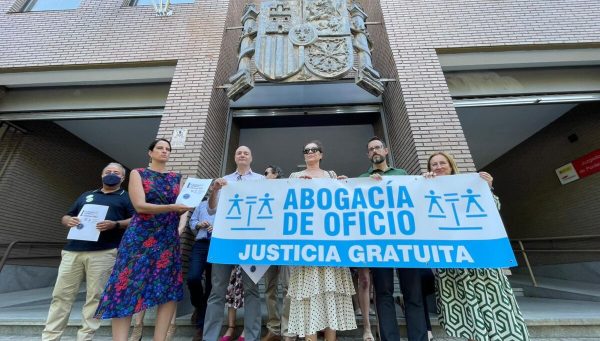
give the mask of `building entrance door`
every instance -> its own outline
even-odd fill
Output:
[[[366,156],[366,141],[375,134],[383,138],[387,136],[380,105],[358,106],[287,109],[233,110],[231,114],[231,125],[226,164],[226,172],[234,171],[233,153],[239,144],[247,146],[253,150],[253,171],[262,173],[268,165],[276,165],[281,167],[287,177],[292,172],[300,171],[305,167],[302,149],[310,140],[320,140],[324,147],[323,169],[332,170],[339,174],[355,177],[367,170],[370,164]]]

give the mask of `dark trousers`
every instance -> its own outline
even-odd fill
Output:
[[[427,330],[430,331],[432,330],[430,318],[429,314],[430,312],[430,307],[428,303],[428,297],[435,294],[435,278],[433,273],[431,269],[421,269],[422,287],[422,293],[424,304],[424,309],[427,326]],[[432,311],[436,312],[436,308]]]
[[[405,307],[405,315],[407,326],[408,341],[426,341],[428,340],[424,306],[421,283],[421,269],[402,268],[398,270],[399,281],[404,299]],[[394,269],[390,268],[371,268],[375,293],[376,306],[379,323],[380,332],[382,341],[399,341],[400,337],[396,315],[396,309],[393,295],[394,293]]]
[[[193,245],[190,257],[187,283],[189,290],[192,305],[196,308],[196,327],[199,329],[203,329],[208,297],[211,291],[211,273],[212,265],[207,262],[207,258],[210,244],[210,240],[197,240]],[[202,283],[203,273],[205,277],[205,287],[203,287]]]

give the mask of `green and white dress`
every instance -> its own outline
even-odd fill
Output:
[[[529,333],[509,282],[501,269],[438,269],[436,276],[436,294],[440,325],[444,328],[447,334],[454,337],[458,337],[480,341],[529,341]],[[500,203],[495,196],[498,207]]]
[[[483,341],[525,341],[530,339],[527,328],[511,287],[507,278],[500,269],[439,269],[436,278],[436,293],[440,324],[450,336]]]

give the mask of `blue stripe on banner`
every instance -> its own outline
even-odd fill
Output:
[[[242,240],[222,239],[212,237],[208,260],[210,263],[224,264],[284,265],[303,266],[383,267],[406,268],[492,268],[513,267],[517,264],[508,239],[444,241],[419,240],[405,241],[377,240],[343,241],[278,240]]]

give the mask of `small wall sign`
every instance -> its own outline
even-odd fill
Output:
[[[594,174],[600,171],[600,148],[556,169],[556,173],[560,181],[563,185]]]
[[[178,148],[185,147],[185,145],[187,134],[187,129],[183,128],[175,128],[173,131],[172,137],[170,143],[171,141],[171,146],[174,148]]]

